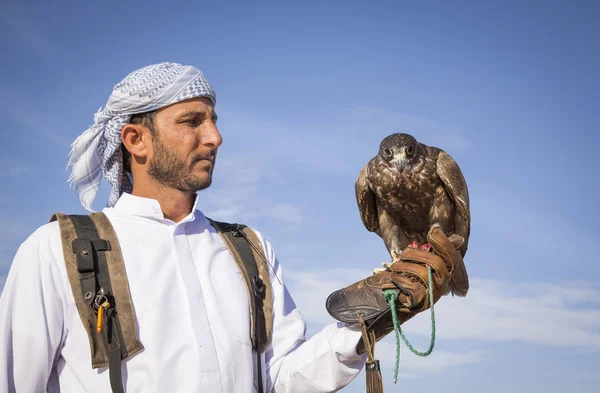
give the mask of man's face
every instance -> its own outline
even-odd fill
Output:
[[[153,118],[155,133],[152,146],[152,151],[149,155],[148,175],[168,187],[183,191],[190,191],[194,192],[206,188],[211,184],[217,151],[222,142],[221,136],[216,126],[216,116],[211,100],[204,98],[195,98],[160,109]]]

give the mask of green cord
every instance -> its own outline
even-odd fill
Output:
[[[428,271],[429,293],[429,299],[431,311],[431,323],[432,329],[430,347],[426,352],[420,352],[414,349],[402,331],[397,317],[395,303],[397,296],[395,290],[386,290],[383,294],[385,298],[390,304],[395,332],[396,334],[396,360],[393,383],[396,383],[398,374],[400,353],[400,347],[399,334],[407,346],[414,354],[425,357],[432,353],[435,341],[435,322],[434,305],[433,288],[431,267],[427,266]]]

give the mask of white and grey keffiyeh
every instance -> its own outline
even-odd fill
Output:
[[[121,149],[121,129],[129,122],[132,115],[156,110],[174,103],[197,97],[207,97],[216,105],[216,97],[212,88],[201,72],[196,67],[167,62],[144,67],[131,73],[115,86],[103,110],[101,107],[94,117],[94,124],[72,143],[68,167],[72,165],[72,172],[69,178],[70,185],[77,192],[80,202],[88,211],[92,211],[92,203],[96,197],[102,174],[113,187],[107,205],[110,207],[114,205],[123,192],[131,192],[133,186],[132,181],[124,170]]]

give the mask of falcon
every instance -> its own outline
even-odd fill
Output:
[[[395,133],[384,138],[380,144],[378,154],[363,167],[355,184],[356,198],[362,221],[367,229],[381,237],[394,262],[398,259],[403,249],[410,247],[430,250],[431,246],[427,242],[427,234],[435,226],[440,226],[456,246],[462,256],[466,254],[470,232],[470,213],[468,189],[463,175],[458,165],[452,157],[441,149],[420,143],[411,135],[403,133]],[[468,276],[462,259],[451,278],[448,288],[453,295],[466,296],[469,286]]]

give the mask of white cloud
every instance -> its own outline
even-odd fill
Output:
[[[273,188],[284,186],[287,180],[285,174],[291,164],[287,161],[280,162],[278,157],[283,149],[272,145],[267,148],[246,148],[244,139],[240,136],[232,141],[231,146],[220,149],[215,170],[213,185],[201,194],[203,208],[215,219],[243,222],[250,224],[264,218],[272,219],[291,231],[296,228],[303,222],[303,211],[291,202],[280,200],[274,202],[272,196]]]
[[[210,188],[200,194],[203,209],[215,219],[223,220],[248,222],[260,218],[267,217],[275,220],[290,228],[294,228],[302,222],[302,214],[299,208],[292,204],[284,202],[276,203],[272,202],[267,192],[260,187],[266,183],[265,178],[270,173],[267,167],[267,161],[265,157],[257,153],[249,152],[238,154],[228,152],[223,154],[219,153],[214,175],[214,182]]]
[[[472,278],[469,294],[464,298],[445,296],[435,306],[437,337],[442,340],[466,340],[482,342],[504,341],[521,342],[550,346],[581,348],[600,350],[600,291],[591,284],[565,282],[554,284],[518,284],[487,279]],[[302,315],[310,326],[322,326],[333,321],[325,309],[325,300],[330,293],[347,286],[367,276],[369,271],[358,269],[331,269],[320,271],[286,271],[286,281]],[[402,326],[410,341],[411,336],[420,343],[427,342],[430,332],[430,314],[426,310]]]
[[[277,203],[270,206],[250,215],[250,217],[255,216],[266,216],[276,220],[280,222],[290,229],[295,229],[302,223],[303,219],[301,210],[296,206],[292,204],[286,203]]]
[[[583,291],[569,283],[525,285],[486,279],[472,279],[470,292],[466,298],[443,297],[436,308],[438,335],[441,339],[489,341],[516,341],[551,346],[574,347],[585,347],[600,351],[600,309],[597,301],[598,291],[593,289]],[[422,314],[406,325],[406,330],[418,334],[428,334],[429,323],[427,314]]]
[[[476,363],[482,360],[485,353],[484,351],[456,352],[441,351],[434,350],[428,357],[420,357],[413,354],[401,343],[401,355],[399,365],[398,381],[404,378],[418,378],[428,376],[432,374],[442,374],[452,368],[460,368],[466,365]],[[396,359],[396,351],[395,342],[387,337],[376,344],[376,358],[380,361],[380,365],[385,378],[392,375]]]

